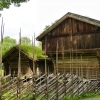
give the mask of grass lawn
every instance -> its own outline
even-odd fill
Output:
[[[66,95],[64,99],[62,100],[82,100],[88,98],[100,98],[100,94],[98,93],[84,93],[80,95],[77,95],[74,97]]]

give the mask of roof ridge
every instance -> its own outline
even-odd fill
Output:
[[[73,13],[69,12],[67,13],[59,19],[58,20],[57,22],[52,25],[46,30],[41,33],[36,39],[36,40],[40,40],[48,33],[58,25],[67,18],[69,17],[73,18],[77,20],[83,21],[83,22],[87,23],[100,27],[100,21],[92,18],[80,15]]]

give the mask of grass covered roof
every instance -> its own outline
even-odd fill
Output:
[[[44,54],[43,56],[42,53],[42,48],[39,46],[32,47],[32,45],[21,45],[21,48],[19,45],[15,45],[17,46],[14,46],[5,51],[2,51],[2,55],[4,59],[7,55],[8,55],[13,51],[16,49],[20,50],[18,49],[22,50],[20,51],[22,52],[30,58],[33,58],[33,53],[34,55],[34,57],[37,58],[45,58]]]

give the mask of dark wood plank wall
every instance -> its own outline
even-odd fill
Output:
[[[58,40],[59,47],[59,51],[61,51],[61,40],[65,41],[64,42],[64,46],[65,50],[68,50],[71,46],[74,49],[87,49],[96,48],[100,48],[99,40],[100,36],[100,34],[99,27],[91,25],[91,24],[86,23],[70,18],[68,18],[64,21],[54,29],[47,35],[47,53],[51,52],[55,52],[56,51],[56,47],[57,41]],[[44,51],[44,46],[45,42],[43,38],[42,43],[42,47]],[[71,41],[73,42],[70,42]]]
[[[70,72],[73,74],[84,77],[85,78],[89,77],[90,78],[95,78],[99,77],[99,60],[96,55],[97,54],[73,54],[73,55],[70,60],[70,55],[69,54],[65,54],[64,57],[64,61],[63,63],[63,58],[61,54],[59,54],[58,57],[59,57],[58,60],[58,72],[62,74],[64,73],[64,67],[65,69],[65,73],[70,73]],[[72,69],[72,72],[71,71]]]
[[[100,71],[99,64],[99,59],[97,57],[96,52],[98,51],[93,52],[87,51],[89,52],[84,52],[85,49],[90,50],[94,48],[100,48],[100,42],[99,44],[100,34],[100,28],[96,26],[90,25],[92,24],[85,23],[81,21],[75,19],[69,18],[68,18],[65,20],[49,33],[48,33],[47,37],[46,54],[50,56],[56,61],[56,56],[57,39],[58,41],[58,72],[63,73],[64,73],[64,67],[66,73],[70,73],[71,71],[70,67],[71,68],[73,69],[73,74],[78,74],[76,75],[83,76],[85,79],[86,77],[93,78],[99,77],[99,69]],[[63,41],[64,51],[64,61],[63,63],[63,59],[61,55],[63,51],[62,50],[62,43]],[[43,39],[42,42],[42,46],[43,52],[45,49],[45,39]],[[71,52],[72,53],[73,53],[73,57],[72,54],[70,57],[70,51],[70,50],[77,51],[77,52]],[[78,51],[79,50],[83,50],[84,54],[81,53],[83,52],[78,52]],[[82,59],[81,57],[80,55],[82,55]],[[77,58],[76,56],[77,54]]]
[[[36,62],[36,70],[38,67],[39,71],[37,74],[42,75],[45,73],[45,61],[44,60],[40,61],[42,60]],[[52,61],[46,61],[47,67],[47,73],[48,75],[54,72],[54,69]]]
[[[11,73],[12,77],[13,75],[17,76],[18,72],[18,64],[19,52],[16,48],[16,50],[13,51],[15,52],[10,53],[8,57],[3,61],[5,70],[5,75],[7,75]],[[33,61],[27,57],[24,53],[21,53],[21,71],[23,76],[27,75],[25,76],[31,76],[33,73]],[[45,72],[45,59],[41,59],[43,60],[39,60],[35,61],[35,71],[37,76],[41,74],[44,74]],[[51,60],[47,60],[47,64],[48,74],[53,73],[54,69],[53,65]],[[38,67],[39,70],[37,70]]]
[[[15,76],[17,76],[18,72],[18,50],[12,55],[11,53],[10,55],[7,59],[6,57],[6,62],[5,60],[4,65],[6,68],[6,74],[9,74],[9,71],[11,68],[11,74],[13,75],[15,71]],[[32,68],[30,68],[29,60],[28,57],[27,57],[23,54],[21,52],[21,69],[22,75],[28,74],[32,74]],[[10,69],[9,68],[10,65]]]

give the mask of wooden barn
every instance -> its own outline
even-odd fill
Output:
[[[15,46],[9,50],[3,57],[2,60],[4,68],[4,71],[5,75],[11,74],[11,76],[17,76],[18,74],[18,67],[19,51],[19,47],[17,46]],[[20,57],[21,61],[20,59],[21,67],[21,74],[22,76],[26,76],[30,77],[33,73],[33,59],[32,55],[30,56],[27,52],[22,49],[20,49]],[[37,58],[34,60],[35,64],[35,72],[36,76],[39,76],[45,73],[45,59],[43,58]],[[52,61],[50,59],[46,59],[47,67],[48,71],[47,74],[53,73],[54,70],[53,67]]]
[[[90,18],[69,12],[66,14],[42,33],[36,38],[37,40],[42,42],[42,48],[43,54],[46,49],[46,54],[49,56],[52,61],[54,65],[55,72],[64,73],[68,73],[75,74],[84,78],[92,78],[92,79],[100,77],[100,21]]]

